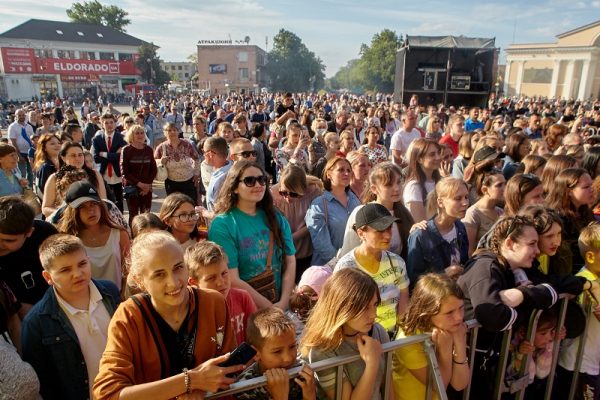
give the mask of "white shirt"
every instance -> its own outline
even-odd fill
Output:
[[[107,343],[108,326],[111,318],[105,306],[102,301],[102,296],[94,284],[90,281],[89,285],[90,293],[90,299],[87,311],[73,307],[62,298],[54,288],[54,290],[58,303],[73,327],[79,341],[80,348],[86,364],[91,399],[91,391],[95,378],[99,371],[99,363]],[[58,368],[61,366],[54,366]]]
[[[119,176],[118,177],[114,167],[113,168],[112,178],[108,176],[108,166],[103,175],[104,180],[109,184],[117,184],[122,182],[122,177]],[[103,134],[106,145],[108,151],[107,153],[102,152],[98,155],[108,158],[108,153],[110,150],[109,145],[108,147],[109,142],[109,138],[113,140],[115,132],[114,131],[111,135],[106,132],[103,133]]]
[[[30,125],[25,122],[25,125],[22,125],[15,121],[9,125],[8,130],[8,135],[10,139],[16,140],[17,150],[19,153],[24,154],[28,153],[30,146],[28,142],[23,138],[21,133],[24,126],[29,138],[34,134],[33,129]]]
[[[403,127],[396,131],[393,135],[391,139],[390,150],[399,150],[403,157],[412,141],[421,137],[420,131],[415,128],[413,128],[410,132],[406,132]]]

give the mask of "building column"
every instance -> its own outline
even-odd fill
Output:
[[[513,62],[511,61],[507,61],[505,71],[503,90],[504,95],[507,96],[510,94],[508,92],[509,88],[509,82],[511,67]]]
[[[58,74],[56,74],[55,77],[57,84],[57,89],[58,95],[60,98],[64,98],[63,94],[63,90],[61,76]]]
[[[517,73],[515,87],[515,95],[520,96],[521,94],[521,88],[524,71],[524,67],[525,61],[518,61],[517,64]]]
[[[551,80],[551,84],[549,94],[549,98],[553,98],[556,97],[558,82],[559,73],[560,73],[561,60],[560,59],[554,61],[554,66]]]
[[[584,100],[590,97],[592,88],[594,81],[594,76],[597,66],[597,59],[592,59],[590,60],[584,60],[583,63],[580,86],[579,87],[578,99]]]
[[[573,84],[573,76],[574,72],[575,60],[569,60],[566,67],[565,78],[565,82],[563,94],[566,100],[568,100],[572,98]]]
[[[120,77],[118,80],[118,86],[117,90],[119,94],[124,93],[124,90],[122,86],[122,80]]]

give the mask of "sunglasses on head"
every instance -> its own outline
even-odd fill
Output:
[[[257,156],[257,152],[254,150],[250,151],[244,151],[237,153],[235,153],[236,156],[240,156],[240,155],[244,158],[255,157]]]
[[[279,191],[279,193],[282,197],[297,198],[301,197],[301,195],[297,193],[288,191]]]
[[[267,177],[265,175],[262,175],[258,176],[249,176],[239,180],[239,181],[244,183],[247,187],[254,187],[258,181],[259,186],[265,186],[267,181]]]

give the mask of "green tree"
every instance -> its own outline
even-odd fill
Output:
[[[102,25],[110,27],[122,32],[125,32],[125,27],[131,23],[131,20],[127,18],[128,14],[124,9],[114,5],[105,6],[96,0],[91,1],[75,2],[70,8],[66,10],[67,15],[72,22],[84,23],[98,25]]]
[[[323,87],[325,76],[324,71],[325,67],[321,59],[306,47],[298,36],[291,32],[281,28],[273,40],[273,49],[268,55],[266,70],[271,82],[272,89],[276,91],[290,91],[297,92],[302,91],[317,90]]]
[[[160,64],[161,61],[156,52],[156,50],[159,48],[152,43],[144,43],[139,48],[138,52],[139,56],[135,66],[141,71],[142,78],[146,80],[147,82],[155,84],[159,86],[168,83],[171,79],[168,73],[163,70]]]
[[[346,66],[340,68],[334,77],[332,84],[338,88],[346,88],[356,91],[362,91],[369,90],[387,92],[392,92],[394,88],[396,57],[397,50],[402,46],[402,41],[395,32],[385,28],[384,30],[374,35],[370,45],[362,44],[359,52],[360,58],[356,60],[350,60]]]

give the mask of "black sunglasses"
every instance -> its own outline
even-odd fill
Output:
[[[237,156],[241,155],[244,158],[255,157],[257,156],[257,152],[254,150],[250,151],[244,151],[234,154]]]
[[[264,175],[260,175],[262,176],[249,176],[239,180],[239,181],[244,183],[247,187],[254,187],[258,181],[259,186],[265,186],[267,181],[267,177]]]
[[[279,191],[279,193],[282,197],[297,198],[301,197],[302,195],[299,194],[294,192],[284,191]]]

